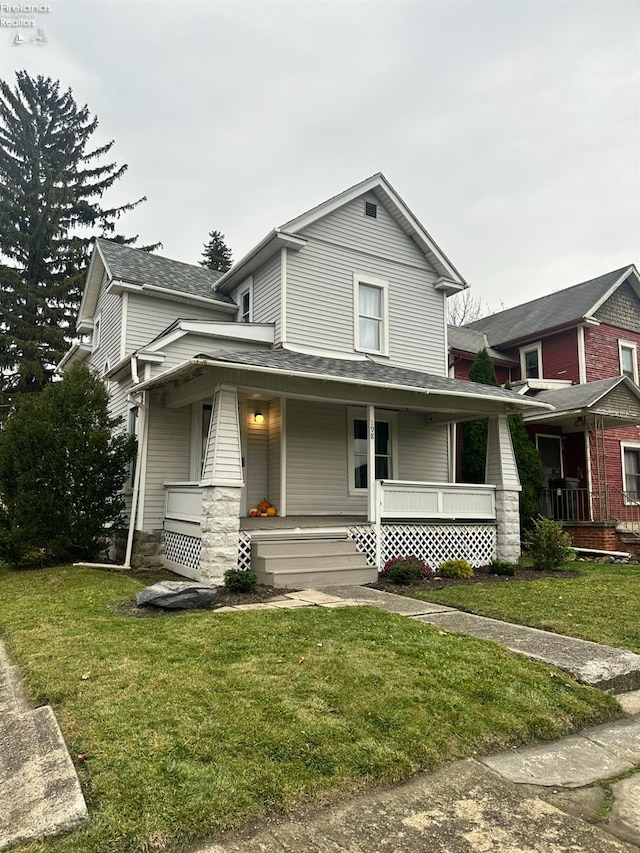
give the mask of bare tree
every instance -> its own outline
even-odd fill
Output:
[[[454,326],[461,326],[482,318],[492,313],[487,304],[483,305],[479,296],[473,296],[470,289],[467,288],[448,299],[447,307],[448,313],[448,323]]]

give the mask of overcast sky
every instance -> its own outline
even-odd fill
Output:
[[[438,2],[303,2],[242,2],[126,0],[50,0],[51,12],[31,16],[48,40],[41,46],[28,41],[36,30],[19,29],[26,39],[19,47],[11,44],[17,29],[0,28],[0,78],[10,81],[18,68],[58,79],[100,118],[99,140],[115,139],[114,158],[130,166],[110,201],[127,201],[144,194],[148,202],[124,220],[121,231],[163,243],[162,255],[197,263],[209,230],[220,229],[237,260],[271,229],[377,171],[382,171],[484,302],[494,308],[507,307],[640,260],[640,0],[596,2],[541,0],[442,0]]]

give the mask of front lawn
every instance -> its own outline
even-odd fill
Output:
[[[450,760],[559,735],[620,714],[615,700],[492,644],[442,632],[424,624],[368,608],[320,609],[231,613],[202,612],[150,620],[118,615],[117,605],[132,598],[142,583],[132,577],[73,567],[17,573],[0,570],[0,631],[14,660],[21,665],[35,703],[52,703],[78,769],[91,815],[89,829],[22,850],[72,853],[178,850],[254,819],[322,797],[336,797],[372,785],[397,782]]]
[[[554,577],[518,583],[517,577],[505,583],[478,584],[453,586],[437,591],[427,589],[410,593],[415,597],[448,605],[481,615],[565,634],[630,650],[640,654],[640,565],[615,565],[576,562],[567,564],[566,569],[579,572],[579,578],[563,579],[563,573],[558,571]]]

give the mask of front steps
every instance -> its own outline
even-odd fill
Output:
[[[293,537],[290,533],[281,537],[264,539],[252,536],[252,569],[257,575],[258,583],[281,588],[307,588],[339,584],[359,585],[376,582],[377,570],[367,564],[366,556],[358,550],[355,542],[345,537],[298,533]]]

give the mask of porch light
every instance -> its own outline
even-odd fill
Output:
[[[259,424],[260,424],[264,423],[265,419],[265,417],[263,413],[257,410],[254,414],[254,423]]]

